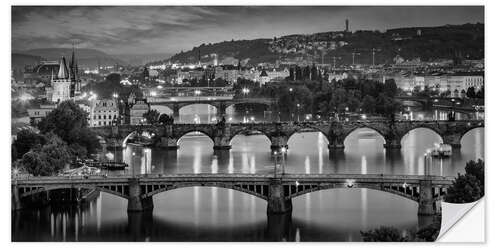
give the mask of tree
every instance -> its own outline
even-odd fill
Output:
[[[364,112],[369,113],[374,113],[375,109],[375,105],[376,101],[374,97],[370,95],[366,95],[363,99],[361,106]]]
[[[465,95],[469,98],[476,98],[476,93],[474,87],[469,87],[467,90]]]
[[[381,227],[377,229],[371,230],[365,232],[361,231],[361,235],[363,239],[363,241],[368,242],[405,242],[409,240],[408,237],[402,235],[402,233],[397,229],[393,227],[381,226]]]
[[[476,161],[478,162],[471,161],[466,164],[466,173],[467,174],[463,175],[459,173],[453,182],[452,186],[449,187],[446,194],[445,199],[446,202],[455,203],[467,203],[476,201],[484,196],[484,162],[481,160]]]
[[[142,115],[144,116],[142,117],[146,118],[147,122],[150,124],[157,124],[158,120],[159,120],[160,114],[157,110],[153,109],[152,109]]]
[[[71,101],[65,101],[60,104],[52,111],[39,123],[38,127],[41,133],[53,133],[59,137],[68,144],[76,143],[86,148],[88,154],[94,153],[101,147],[96,133],[91,130],[87,127],[87,113]]]
[[[396,96],[398,89],[397,85],[394,79],[389,79],[385,81],[384,90],[386,91],[384,91],[387,96],[392,98],[392,97]]]
[[[64,140],[67,141],[69,137],[69,134],[72,130],[87,127],[87,116],[88,114],[72,101],[65,101],[61,103],[53,110],[44,117],[38,125],[41,133],[53,132]]]
[[[85,128],[74,129],[70,131],[68,138],[66,142],[70,145],[75,144],[77,144],[84,148],[87,154],[88,155],[93,154],[97,152],[97,150],[101,148],[101,145],[97,136],[91,129],[85,127]],[[79,154],[83,151],[79,150]],[[76,146],[73,147],[76,148]]]
[[[169,123],[170,119],[169,119],[170,117],[166,114],[161,114],[159,117],[158,122],[161,124],[165,125]]]
[[[435,241],[438,236],[440,232],[441,224],[441,219],[439,216],[436,221],[429,225],[422,228],[417,231],[416,236],[420,239],[424,241],[430,242]]]
[[[22,158],[23,155],[29,151],[34,147],[38,145],[39,146],[45,143],[44,141],[44,137],[41,135],[31,130],[27,129],[20,130],[15,141],[13,142],[12,147],[16,151],[15,158],[16,159]]]
[[[71,154],[69,151],[67,144],[63,141],[56,135],[52,133],[46,135],[47,143],[41,147],[37,146],[31,149],[28,153],[24,154],[22,158],[22,162],[23,166],[27,172],[36,176],[49,176],[55,174],[66,167],[70,163],[71,159]]]

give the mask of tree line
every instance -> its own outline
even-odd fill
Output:
[[[325,80],[287,80],[280,83],[271,83],[261,86],[257,83],[249,80],[239,79],[234,86],[236,98],[247,97],[268,97],[278,99],[278,104],[277,108],[283,117],[291,117],[291,114],[297,113],[318,115],[326,117],[335,114],[344,114],[348,112],[352,112],[389,117],[401,110],[401,104],[394,99],[400,91],[397,86],[394,80],[390,79],[384,83],[372,80],[348,78],[338,81],[334,80],[330,83]],[[249,90],[247,93],[242,92],[245,88]]]
[[[101,147],[97,135],[88,127],[87,118],[88,114],[72,101],[66,101],[61,103],[43,119],[37,125],[39,132],[27,129],[20,131],[11,146],[12,152],[12,160],[16,166],[21,167],[21,171],[29,173],[36,176],[47,176],[56,174],[63,169],[68,167],[78,159],[87,158],[96,153]]]

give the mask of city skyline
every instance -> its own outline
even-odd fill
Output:
[[[252,6],[211,7],[195,6],[188,7],[170,6],[87,6],[83,7],[55,6],[44,7],[12,6],[12,50],[21,50],[44,48],[58,48],[71,47],[73,42],[80,48],[100,49],[110,54],[135,54],[162,53],[176,53],[190,49],[203,43],[214,43],[223,41],[278,37],[293,34],[306,34],[329,31],[345,30],[345,19],[349,19],[349,29],[354,31],[359,30],[381,30],[403,27],[417,27],[484,22],[484,8],[480,6],[387,6],[383,7],[363,6],[290,6],[286,7]],[[296,18],[301,15],[305,18]]]

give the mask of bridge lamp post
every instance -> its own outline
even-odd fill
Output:
[[[300,109],[301,105],[299,104],[295,105],[297,106],[297,121],[300,122]]]
[[[278,158],[277,153],[277,151],[275,151],[273,152],[274,160],[274,178],[277,178],[277,156]]]
[[[281,159],[282,163],[281,161],[282,165],[281,163],[282,167],[282,177],[285,173],[286,162],[285,159],[286,147],[282,146],[284,147],[281,147]]]

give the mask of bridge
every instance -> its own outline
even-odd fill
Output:
[[[128,200],[127,211],[132,212],[151,211],[154,206],[152,197],[157,194],[180,188],[201,186],[206,187],[216,187],[237,190],[257,197],[267,201],[267,212],[271,214],[290,213],[292,209],[292,199],[301,195],[322,190],[340,188],[366,188],[391,193],[410,200],[418,202],[418,215],[434,215],[440,213],[440,202],[445,194],[447,189],[452,183],[453,178],[447,177],[424,175],[381,175],[331,174],[282,174],[278,176],[253,174],[176,174],[178,175],[138,176],[91,176],[87,178],[77,177],[32,177],[12,180],[12,206],[14,210],[22,209],[24,200],[33,195],[60,189],[96,190],[118,196]]]
[[[483,120],[433,121],[398,121],[380,120],[378,121],[352,121],[330,122],[286,122],[264,123],[236,123],[214,124],[182,124],[160,125],[127,125],[96,127],[92,128],[105,142],[108,147],[124,147],[129,139],[146,132],[152,136],[151,141],[154,146],[176,150],[179,146],[179,140],[185,135],[192,132],[199,132],[208,136],[213,142],[213,150],[229,150],[231,146],[231,141],[236,135],[258,131],[267,137],[271,143],[271,150],[276,150],[283,147],[287,148],[289,139],[294,133],[313,132],[320,132],[329,140],[329,150],[344,150],[344,140],[354,131],[361,128],[369,128],[381,135],[385,141],[384,147],[388,149],[400,149],[402,138],[412,130],[420,128],[430,129],[438,134],[444,143],[449,144],[455,148],[461,148],[461,138],[470,130],[484,126]]]
[[[152,105],[156,105],[167,106],[173,111],[173,115],[175,119],[179,119],[180,109],[183,107],[195,104],[205,104],[210,105],[216,108],[218,117],[226,116],[226,108],[233,105],[244,104],[260,104],[265,105],[268,109],[272,109],[277,103],[277,99],[267,98],[234,98],[231,96],[226,98],[222,97],[213,97],[209,98],[205,97],[198,97],[190,100],[182,99],[179,97],[147,97],[147,102]]]

